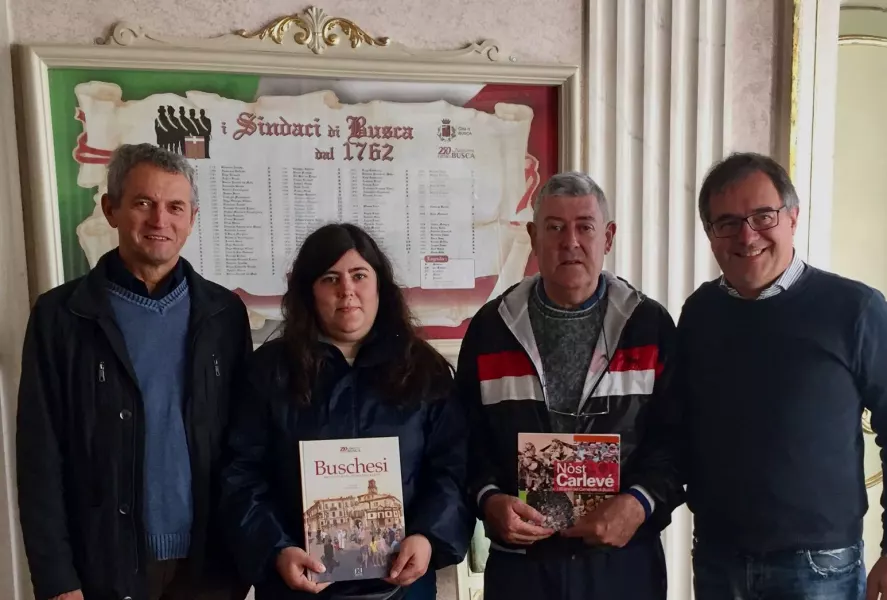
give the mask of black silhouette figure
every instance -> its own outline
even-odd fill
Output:
[[[206,116],[205,109],[200,109],[200,117],[196,113],[196,109],[192,108],[188,109],[190,114],[186,116],[186,107],[179,105],[179,111],[177,116],[173,106],[162,106],[158,106],[158,115],[155,119],[154,126],[157,146],[188,157],[197,159],[210,158],[209,145],[212,129],[211,119]],[[197,140],[191,139],[189,143],[186,138],[198,138]]]
[[[154,125],[157,141],[157,145],[162,148],[168,150],[172,150],[173,141],[172,136],[172,129],[163,106],[159,106],[158,109],[158,116],[155,120]]]
[[[179,121],[172,106],[167,106],[168,119],[171,125],[173,133],[171,143],[171,150],[180,154],[184,154],[184,139],[187,134],[187,130]]]
[[[185,106],[179,106],[179,120],[186,132],[186,137],[184,149],[185,156],[189,158],[204,158],[203,151],[201,145],[202,140],[198,141],[199,131],[197,124],[185,114]],[[191,109],[192,118],[195,112],[194,109]]]
[[[199,135],[197,127],[192,121],[185,113],[185,107],[181,106],[179,108],[179,113],[178,117],[180,122],[186,131],[188,135],[193,136]],[[193,108],[191,111],[193,116],[194,111]]]
[[[193,115],[194,111],[192,108],[191,115],[192,113],[192,118],[198,125],[201,131],[201,135],[204,137],[205,143],[205,154],[206,158],[210,158],[210,141],[212,129],[211,121],[205,114],[205,109],[200,109],[200,116],[196,120]]]

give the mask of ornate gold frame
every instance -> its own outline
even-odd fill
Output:
[[[865,45],[881,47],[887,47],[887,37],[871,35],[843,35],[838,38],[838,45]]]
[[[237,50],[286,53],[292,55],[304,54],[353,57],[390,60],[394,59],[439,61],[475,59],[494,63],[500,61],[499,44],[494,40],[486,40],[450,50],[429,50],[407,47],[388,38],[373,36],[350,19],[329,16],[322,8],[309,7],[301,13],[280,16],[254,32],[244,29],[208,38],[169,37],[149,32],[139,25],[124,21],[115,24],[106,36],[95,38],[95,45],[126,47],[176,47],[182,50],[208,50],[231,51]],[[349,40],[348,45],[341,44],[342,39],[336,29]],[[287,32],[295,26],[296,32],[287,36]],[[514,56],[509,56],[509,62],[518,62]],[[549,65],[553,67],[565,67],[568,65]]]
[[[337,27],[348,37],[352,48],[356,48],[362,43],[379,46],[387,46],[391,43],[388,37],[374,38],[349,19],[327,17],[322,8],[310,7],[305,11],[304,16],[294,15],[280,17],[260,30],[250,33],[242,29],[234,32],[242,37],[263,39],[268,37],[277,44],[282,44],[285,33],[293,24],[303,30],[292,37],[297,44],[305,45],[315,53],[319,54],[323,52],[326,46],[337,46],[340,38],[332,31]]]
[[[50,68],[104,68],[246,73],[265,75],[452,83],[496,83],[553,86],[559,88],[559,170],[580,169],[580,101],[579,66],[521,62],[511,55],[504,59],[496,40],[485,40],[449,50],[430,50],[407,47],[386,37],[373,36],[349,19],[328,16],[322,9],[312,7],[299,14],[282,16],[257,31],[240,30],[207,39],[175,38],[155,34],[134,23],[115,23],[107,36],[96,39],[92,45],[67,45],[45,44],[24,46],[21,51],[22,97],[28,176],[25,188],[26,223],[30,240],[29,266],[33,285],[31,298],[63,282],[53,143],[48,74]],[[443,340],[435,343],[442,353],[455,360],[462,340]]]
[[[252,32],[244,29],[206,39],[176,38],[159,35],[133,23],[119,22],[91,45],[38,44],[21,47],[21,87],[27,167],[24,204],[30,251],[28,263],[32,281],[31,298],[62,283],[64,277],[62,268],[55,160],[48,74],[51,68],[103,68],[219,72],[421,82],[492,83],[552,86],[559,88],[559,170],[580,170],[580,79],[578,65],[523,63],[501,51],[496,40],[484,40],[446,51],[407,47],[388,38],[371,35],[349,19],[328,16],[322,9],[311,7],[302,13],[283,16]],[[476,584],[478,577],[464,563],[459,566],[459,581],[471,580],[460,594],[482,595]],[[454,363],[462,340],[441,340],[434,345]]]

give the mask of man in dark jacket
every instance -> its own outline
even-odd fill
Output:
[[[252,348],[246,309],[235,294],[201,277],[179,254],[196,220],[197,200],[193,169],[184,158],[146,144],[120,147],[111,159],[102,207],[109,224],[118,230],[119,247],[103,256],[89,274],[40,295],[33,309],[25,339],[19,399],[17,442],[18,489],[23,538],[37,600],[241,600],[248,588],[233,579],[215,532],[219,461],[228,421],[229,394]]]
[[[528,229],[541,275],[526,279],[483,307],[474,317],[464,339],[457,372],[460,395],[468,402],[471,421],[469,489],[492,544],[485,572],[485,597],[489,600],[520,598],[548,599],[665,599],[667,574],[658,534],[670,521],[671,511],[683,500],[677,472],[646,422],[663,402],[671,369],[670,358],[675,326],[665,309],[620,279],[602,271],[604,257],[613,243],[616,227],[610,219],[603,191],[585,174],[567,173],[554,176],[540,191]],[[518,498],[518,434],[531,432],[620,434],[622,488],[568,528],[558,532],[543,526],[545,516]]]

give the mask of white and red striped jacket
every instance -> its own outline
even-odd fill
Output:
[[[671,445],[672,402],[669,397],[672,352],[675,334],[675,323],[664,307],[612,274],[605,272],[607,303],[602,334],[588,343],[596,344],[583,386],[584,404],[606,397],[607,413],[580,420],[586,428],[576,433],[620,433],[622,489],[638,486],[652,499],[655,510],[641,531],[659,533],[670,521],[671,511],[683,501],[683,489]],[[480,309],[473,319],[464,337],[456,377],[461,397],[467,404],[471,422],[469,462],[469,492],[476,503],[493,487],[517,496],[517,433],[552,431],[547,406],[545,376],[530,322],[528,307],[529,296],[539,276],[529,277]]]

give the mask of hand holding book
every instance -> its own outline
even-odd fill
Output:
[[[278,555],[276,561],[276,567],[279,574],[288,587],[294,590],[314,593],[318,593],[329,586],[331,582],[323,583],[317,583],[309,579],[309,572],[320,573],[325,571],[324,564],[308,555],[303,549],[295,547],[286,547]]]
[[[602,501],[596,509],[581,517],[575,525],[561,532],[564,537],[583,538],[586,543],[593,545],[604,545],[622,547],[628,543],[645,520],[646,516],[644,508],[636,498],[629,494],[619,494]]]
[[[408,586],[425,574],[431,559],[432,549],[429,540],[421,534],[414,534],[405,538],[400,545],[400,549],[393,563],[389,577],[384,579],[388,583],[401,586]]]
[[[498,493],[488,498],[484,506],[485,519],[492,527],[501,540],[509,544],[529,545],[552,535],[555,530],[541,526],[545,517],[536,510],[516,497],[502,493]]]

